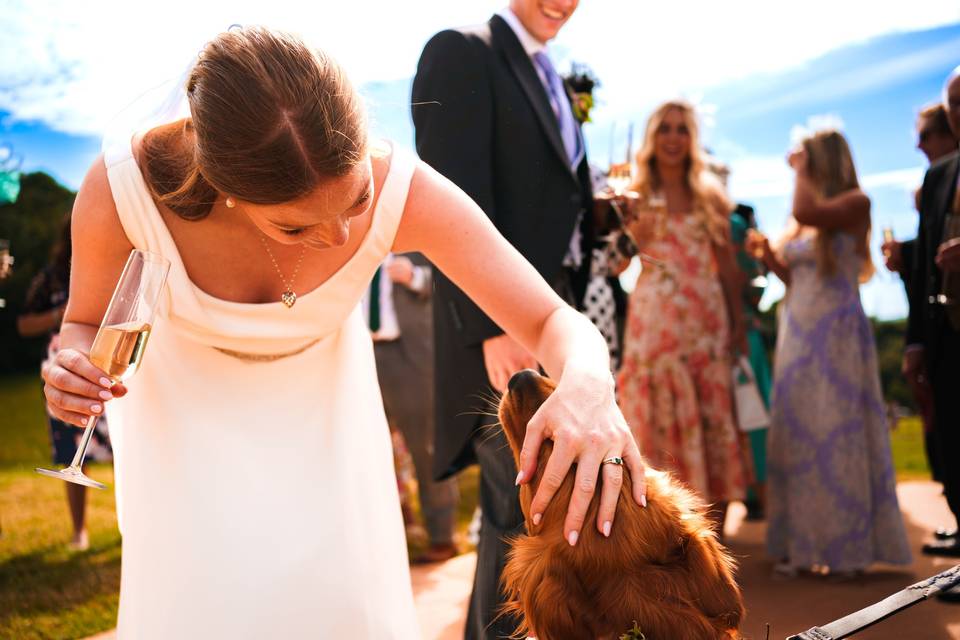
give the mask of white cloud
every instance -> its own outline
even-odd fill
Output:
[[[442,28],[482,21],[507,2],[503,0],[479,0],[469,3],[429,0],[401,2],[320,2],[305,4],[291,0],[212,2],[169,0],[160,4],[115,0],[87,3],[64,0],[13,0],[4,7],[4,36],[0,44],[0,109],[11,111],[15,119],[37,119],[63,131],[100,134],[112,116],[147,89],[179,75],[204,42],[233,23],[262,24],[296,31],[337,56],[357,83],[410,77],[428,36]],[[631,113],[661,97],[680,94],[695,97],[703,87],[750,74],[795,66],[842,45],[887,33],[927,28],[960,21],[960,8],[954,0],[916,0],[910,4],[857,1],[809,0],[797,14],[784,18],[781,5],[758,0],[724,3],[701,0],[678,4],[638,2],[634,0],[585,0],[554,46],[559,57],[587,61],[604,82],[598,116],[617,119],[617,113]]]

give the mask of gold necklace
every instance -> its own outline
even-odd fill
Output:
[[[297,294],[292,289],[305,253],[306,245],[302,244],[302,249],[293,273],[289,282],[285,279],[275,257],[262,233],[258,236],[269,256],[285,288],[281,295],[281,302],[288,308],[292,308],[297,299]]]

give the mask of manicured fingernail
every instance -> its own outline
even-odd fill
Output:
[[[102,406],[98,404],[95,404],[90,406],[90,410],[94,413],[100,413],[102,410]]]
[[[521,470],[517,475],[516,478],[515,482],[515,486],[519,486],[525,476],[524,471]]]
[[[610,521],[606,521],[603,525],[603,533],[605,537],[609,537],[610,535],[612,525]]]
[[[80,421],[82,425],[86,425],[88,421],[88,419],[86,418],[80,418],[82,419]]]
[[[114,383],[109,379],[105,377],[101,377],[103,378],[100,378],[99,383],[103,386],[109,389]]]
[[[98,394],[101,399],[105,400],[109,400],[113,398],[113,394],[108,391],[100,391]]]
[[[643,507],[647,507],[647,502],[646,495],[642,495],[641,498],[640,502]]]
[[[533,515],[533,523],[535,526],[539,524],[541,520],[542,516],[542,514],[538,513]]]
[[[577,542],[579,533],[576,531],[571,531],[568,535],[568,541],[570,546],[575,546]]]

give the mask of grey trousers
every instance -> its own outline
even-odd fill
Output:
[[[423,371],[423,363],[411,363],[400,341],[374,343],[375,357],[384,405],[388,420],[403,436],[412,457],[416,473],[421,508],[431,544],[451,544],[453,540],[456,507],[459,499],[457,483],[453,478],[438,482],[433,480],[432,473],[434,428],[433,385],[429,370],[417,376],[417,371]]]
[[[506,540],[525,532],[524,522],[515,481],[517,470],[509,446],[501,429],[498,427],[479,431],[474,437],[474,445],[481,471],[479,500],[482,513],[480,536],[477,552],[477,567],[470,601],[465,634],[467,640],[497,640],[510,637],[516,628],[518,620],[510,616],[499,616],[499,609],[504,600],[500,587],[500,578],[505,565],[508,548]]]

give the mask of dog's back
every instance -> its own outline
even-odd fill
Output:
[[[590,526],[584,526],[577,545],[572,548],[563,537],[564,516],[574,487],[574,472],[569,474],[536,527],[530,520],[529,506],[553,447],[548,440],[543,446],[534,479],[521,487],[520,499],[529,535],[514,539],[502,580],[510,601],[506,607],[524,620],[519,633],[534,635],[540,640],[561,640],[591,638],[618,638],[637,624],[647,640],[709,640],[738,637],[737,630],[744,612],[740,592],[733,578],[734,563],[716,539],[704,514],[703,504],[665,473],[647,470],[647,508],[641,508],[631,498],[632,481],[626,473],[615,520],[609,539]],[[507,392],[501,403],[500,418],[516,460],[530,418],[555,385],[537,374],[532,382]],[[599,499],[595,496],[586,515],[587,524],[596,521]]]

